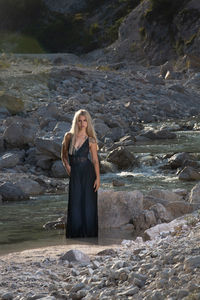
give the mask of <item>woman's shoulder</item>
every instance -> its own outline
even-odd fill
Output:
[[[90,137],[89,135],[88,139],[89,137],[89,143],[94,143],[92,144],[97,143],[96,139],[94,137]]]
[[[70,140],[72,136],[72,133],[70,132],[66,132],[64,136],[65,141],[66,140]]]

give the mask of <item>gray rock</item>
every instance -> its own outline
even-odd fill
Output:
[[[117,166],[119,170],[131,169],[134,167],[139,165],[139,164],[137,160],[133,154],[124,147],[120,146],[115,149],[108,154],[107,158],[106,158],[108,162],[112,162],[113,163]]]
[[[162,204],[158,203],[151,207],[151,210],[153,210],[156,217],[156,218],[162,222],[168,222],[172,220],[172,217],[165,207]]]
[[[68,177],[66,170],[63,165],[61,160],[56,160],[58,161],[53,162],[51,169],[51,174],[52,172],[53,177],[58,178],[64,178]]]
[[[16,114],[24,111],[24,103],[22,99],[6,93],[2,94],[4,95],[0,95],[0,107],[6,108],[11,114]]]
[[[184,270],[189,271],[193,270],[195,268],[199,268],[200,266],[200,256],[191,256],[193,257],[186,258],[184,262]]]
[[[99,119],[95,119],[93,120],[94,124],[95,130],[97,134],[100,138],[106,135],[109,131],[110,130],[109,127],[105,124],[103,120]]]
[[[51,118],[58,119],[62,113],[62,111],[58,109],[58,107],[56,103],[49,103],[45,105],[40,107],[37,111],[37,114],[42,117],[43,121],[45,119]]]
[[[98,208],[99,224],[99,228],[103,228],[120,227],[125,224],[129,223],[132,216],[137,213],[143,209],[143,194],[139,191],[133,191],[129,192],[104,190],[100,190],[98,197]]]
[[[21,148],[25,146],[26,145],[32,145],[34,144],[34,140],[37,132],[37,126],[27,124],[27,122],[22,123],[18,122],[16,123],[14,122],[6,128],[3,134],[3,137],[6,143],[11,147],[17,147]]]
[[[7,182],[0,185],[0,194],[2,197],[4,202],[5,201],[10,201],[25,200],[29,198],[27,194],[24,193],[18,185],[10,182]]]
[[[118,296],[126,296],[129,297],[127,296],[132,296],[138,293],[139,292],[139,288],[137,287],[133,287],[126,289],[123,293],[119,293]]]
[[[47,155],[50,157],[55,158],[53,159],[60,158],[61,146],[61,142],[63,141],[59,138],[53,138],[55,137],[48,138],[42,137],[44,138],[36,138],[35,142],[36,148],[38,152],[39,153]]]
[[[92,98],[94,102],[95,101],[99,103],[104,103],[105,101],[105,97],[104,92],[101,92],[100,90],[100,92],[93,94]]]
[[[60,259],[62,260],[66,260],[70,262],[86,263],[90,263],[90,259],[89,256],[82,252],[83,251],[77,250],[70,250],[64,254]]]
[[[196,180],[200,180],[200,169],[198,170],[197,170],[193,168],[188,166],[189,167],[186,167],[180,172],[178,178],[180,179],[178,180],[191,181]]]
[[[109,162],[105,161],[100,161],[100,172],[101,174],[110,173],[110,172],[113,173],[117,171],[117,169],[115,165]]]
[[[76,292],[83,289],[84,287],[85,289],[85,284],[81,282],[79,283],[78,283],[72,287],[73,288],[69,291],[72,292]]]
[[[24,194],[29,195],[39,195],[43,193],[44,191],[44,187],[43,187],[36,181],[32,179],[28,178],[23,178],[17,181],[16,180],[16,185],[22,190]]]
[[[54,221],[47,222],[47,223],[43,225],[43,228],[47,230],[58,229],[63,229],[65,228],[66,220],[66,216],[65,216],[58,218],[58,220]]]
[[[166,64],[165,62],[162,66],[161,64],[160,71],[160,73],[163,78],[165,78],[167,72],[169,71],[173,71],[173,64],[171,62],[167,61],[166,60]]]
[[[151,84],[160,85],[164,85],[165,83],[163,79],[163,78],[155,76],[149,73],[148,72],[145,76],[145,79],[148,80]]]
[[[53,155],[51,155],[50,153],[46,155],[44,154],[40,154],[38,155],[37,153],[35,160],[36,158],[36,165],[44,170],[50,170],[52,165],[52,163],[55,158],[55,156],[53,160]]]
[[[12,168],[16,166],[20,161],[20,155],[16,154],[18,153],[13,153],[9,152],[0,157],[0,169],[5,168]]]
[[[14,298],[14,294],[10,292],[7,292],[2,295],[1,296],[1,300],[12,300]]]
[[[188,153],[182,152],[184,153],[179,153],[175,154],[168,159],[168,165],[173,169],[174,169],[178,168],[182,166],[186,160],[191,160],[192,158]]]
[[[54,133],[57,134],[62,134],[63,137],[64,135],[64,134],[70,130],[71,126],[72,125],[68,122],[61,121],[57,123],[53,130]]]
[[[196,74],[184,84],[187,86],[195,86],[195,88],[200,89],[200,73],[196,73]]]
[[[124,184],[126,183],[120,180],[115,179],[112,181],[112,185],[117,187],[122,186],[126,185]]]
[[[151,227],[156,225],[157,223],[156,217],[154,213],[154,211],[150,210],[142,210],[144,211],[140,211],[131,218],[132,224],[133,222],[135,232],[140,233],[140,232],[145,230]]]

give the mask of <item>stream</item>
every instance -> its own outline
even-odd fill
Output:
[[[102,233],[99,238],[89,239],[80,239],[66,240],[63,230],[47,230],[43,229],[43,225],[49,221],[54,221],[66,212],[67,204],[67,193],[60,195],[44,195],[36,197],[31,197],[30,201],[3,203],[0,207],[0,255],[27,249],[56,245],[85,244],[87,243],[99,245],[120,244],[123,239],[130,238],[130,236],[125,236],[117,231]],[[112,179],[118,179],[122,181],[126,184],[121,187],[115,187],[114,190],[140,190],[144,192],[154,188],[172,189],[177,188],[184,188],[189,191],[197,182],[188,182],[180,181],[174,171],[166,170],[160,168],[168,161],[164,158],[166,154],[171,154],[179,152],[187,152],[194,153],[199,161],[200,159],[200,131],[190,131],[176,131],[177,138],[173,140],[165,140],[142,142],[138,142],[133,146],[129,146],[129,150],[137,157],[141,163],[139,167],[127,172],[109,173],[101,175],[101,188],[105,189],[112,188]]]

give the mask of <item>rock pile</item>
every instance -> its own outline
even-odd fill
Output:
[[[193,299],[199,299],[200,295],[200,250],[199,246],[200,240],[200,218],[199,211],[173,222],[173,226],[168,225],[168,229],[166,232],[166,227],[159,230],[152,228],[151,230],[154,234],[149,235],[152,239],[146,242],[138,237],[135,241],[123,240],[121,245],[116,248],[106,249],[94,255],[90,256],[78,250],[71,250],[66,253],[61,251],[60,252],[58,246],[53,254],[51,248],[11,254],[0,258],[1,275],[0,290],[0,299],[5,300],[31,300],[35,299],[50,300],[64,299],[73,300],[81,299],[86,300],[126,299],[149,300],[160,299],[177,300],[182,299],[186,300]]]

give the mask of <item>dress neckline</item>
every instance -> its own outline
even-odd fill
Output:
[[[78,151],[81,147],[82,149],[82,147],[88,139],[89,137],[87,135],[87,137],[83,143],[77,148],[74,146],[75,151]]]

